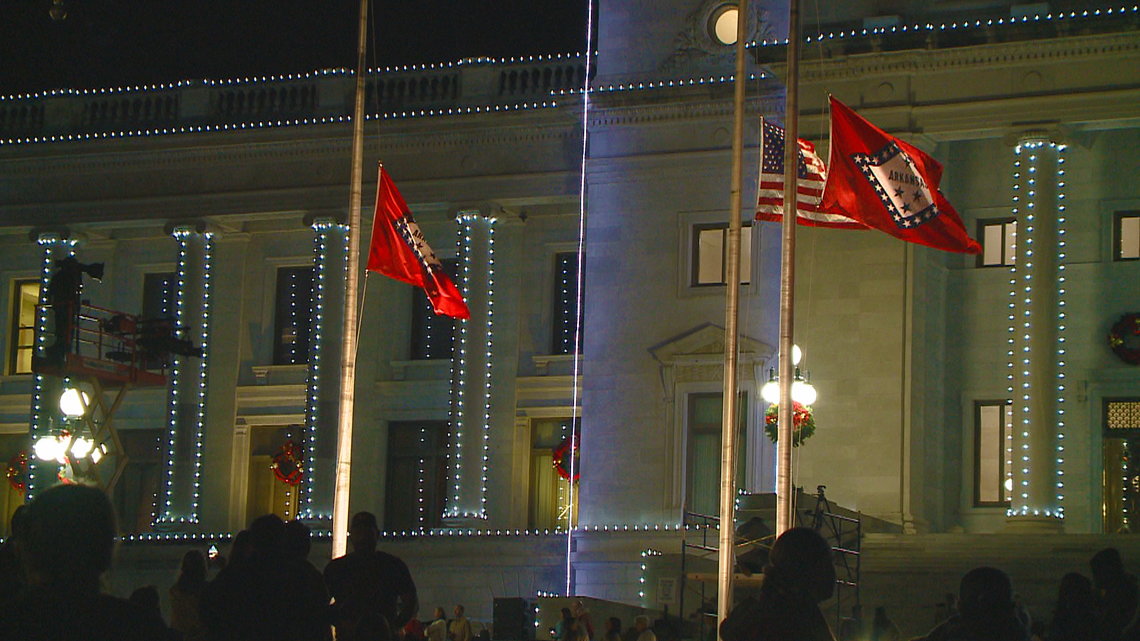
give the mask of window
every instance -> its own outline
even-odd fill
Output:
[[[577,422],[570,418],[534,419],[531,424],[532,443],[529,502],[529,527],[538,530],[566,529],[568,522],[572,494],[576,513],[579,493],[572,490],[569,480],[563,478],[555,467],[554,454],[570,435],[572,426],[576,426]],[[566,459],[564,468],[570,463]]]
[[[695,225],[692,233],[693,245],[691,252],[692,260],[691,286],[711,286],[724,285],[726,281],[726,263],[725,256],[728,234],[728,223]],[[746,224],[741,228],[740,249],[740,274],[741,284],[750,284],[751,248],[751,226]]]
[[[686,508],[689,512],[707,515],[719,515],[722,414],[722,395],[718,392],[689,394],[687,402],[688,406],[687,426],[688,430],[688,442],[686,464]],[[738,426],[737,433],[737,452],[747,452],[746,427],[748,414],[746,396],[741,393],[737,411]],[[745,456],[738,455],[737,486],[743,488]]]
[[[414,360],[447,359],[452,358],[454,350],[455,319],[435,313],[427,296],[422,288],[416,287],[413,291],[413,299],[410,358]],[[455,282],[458,270],[458,261],[454,259],[440,260],[445,273]]]
[[[300,508],[299,486],[286,483],[275,474],[273,466],[274,458],[291,446],[299,448],[305,447],[298,435],[303,434],[301,425],[257,427],[250,430],[250,440],[247,494],[247,523],[265,514],[275,514],[285,520],[296,518]],[[282,473],[292,472],[295,468],[290,468]],[[304,460],[303,449],[300,457]]]
[[[112,499],[119,521],[121,531],[125,533],[141,533],[151,531],[155,508],[158,497],[160,472],[163,461],[161,446],[165,431],[161,429],[122,429],[117,431],[126,463],[113,488]]]
[[[174,319],[176,314],[177,292],[175,285],[175,273],[149,273],[144,276],[142,316],[148,319]]]
[[[277,272],[273,365],[307,364],[309,360],[313,294],[314,270],[310,267],[280,267]]]
[[[575,251],[555,254],[553,310],[552,324],[553,328],[552,355],[572,355],[581,344],[581,327],[578,316],[579,293],[578,289],[579,269],[579,256]]]
[[[1140,212],[1117,212],[1114,217],[1114,260],[1140,260]]]
[[[1016,236],[1017,224],[1015,219],[1011,218],[1004,219],[987,219],[978,221],[978,234],[983,250],[977,259],[977,267],[997,267],[1014,265],[1016,256]]]
[[[13,374],[27,374],[32,372],[32,357],[34,349],[34,337],[37,318],[36,307],[39,301],[39,282],[34,280],[13,281],[13,294],[12,315],[9,336],[9,352],[8,373]]]
[[[978,401],[975,405],[975,507],[1003,507],[1009,505],[1012,492],[1011,462],[1012,452],[1012,404],[1008,400]]]
[[[439,527],[445,506],[447,475],[448,422],[444,421],[418,421],[414,422],[394,422],[389,424],[384,529],[388,531],[402,531],[425,530]]]
[[[739,8],[732,4],[726,4],[716,9],[710,16],[708,24],[710,34],[716,43],[726,46],[736,44],[739,14]]]

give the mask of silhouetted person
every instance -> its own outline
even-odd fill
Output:
[[[608,617],[605,621],[605,628],[604,641],[622,641],[621,630],[621,622],[619,618],[615,617]]]
[[[126,600],[100,593],[100,577],[109,568],[113,554],[117,525],[112,507],[105,493],[92,487],[77,485],[61,485],[41,491],[28,506],[20,550],[28,580],[28,589],[20,598],[15,607],[5,609],[0,627],[0,639],[26,641],[153,641],[164,637],[166,628]]]
[[[1140,595],[1136,578],[1125,571],[1121,556],[1115,548],[1106,548],[1096,553],[1089,562],[1097,599],[1097,616],[1100,636],[1107,641],[1120,638],[1125,628],[1132,622],[1136,612]]]
[[[425,634],[427,641],[447,641],[448,629],[448,625],[444,608],[441,606],[436,608],[432,620],[425,630]]]
[[[418,600],[416,588],[406,564],[396,556],[378,551],[379,529],[374,514],[361,512],[354,515],[351,522],[349,536],[352,552],[329,562],[324,571],[324,575],[328,590],[334,601],[333,621],[338,641],[369,641],[390,639],[418,611]]]
[[[899,629],[887,615],[885,607],[877,606],[871,624],[871,632],[870,637],[871,641],[899,641],[901,634]]]
[[[178,635],[171,632],[163,620],[159,592],[153,584],[137,588],[133,591],[128,599],[130,603],[136,606],[150,622],[155,630],[163,630],[163,636],[154,641],[169,641],[182,638]]]
[[[454,609],[454,618],[449,626],[449,631],[448,638],[452,641],[472,641],[473,636],[472,629],[470,622],[465,616],[465,609],[463,605],[457,605]]]
[[[265,515],[255,520],[250,527],[250,552],[246,558],[227,564],[205,591],[200,608],[202,620],[215,641],[249,641],[253,639],[272,639],[276,641],[302,641],[325,638],[321,626],[326,625],[322,610],[329,605],[308,589],[300,564],[285,555],[285,525],[277,515]]]
[[[971,641],[978,639],[997,641],[1025,641],[1030,637],[1027,622],[1022,620],[1013,596],[1012,587],[1009,577],[1003,571],[990,567],[980,567],[967,572],[963,577],[960,584],[957,614],[938,626],[925,637],[926,641]]]
[[[223,566],[237,562],[242,562],[248,558],[251,552],[250,530],[241,530],[235,535],[231,544],[229,557]]]
[[[87,272],[98,280],[102,277],[103,266],[100,262],[88,265],[82,264],[72,255],[55,262],[56,270],[50,279],[47,288],[47,298],[52,310],[55,323],[54,327],[55,341],[47,350],[46,355],[49,361],[56,364],[62,364],[66,354],[71,352],[74,343],[80,309],[83,283],[83,273]]]
[[[207,562],[205,557],[199,550],[189,550],[183,557],[178,578],[169,591],[171,610],[170,628],[180,634],[187,641],[202,641],[205,637],[205,627],[202,623],[199,614],[200,601],[206,588]]]
[[[763,570],[764,578],[758,598],[738,605],[751,609],[748,617],[749,625],[740,641],[776,641],[780,640],[831,641],[833,636],[817,604],[830,598],[834,592],[836,579],[831,547],[819,533],[810,528],[798,527],[787,530],[777,538],[769,553],[769,563]]]
[[[657,641],[657,637],[650,626],[648,617],[644,615],[638,615],[635,619],[633,629],[637,634],[636,641]]]
[[[20,542],[25,520],[26,506],[21,504],[15,510],[10,520],[9,535],[0,546],[0,612],[6,611],[13,606],[25,588],[26,584],[19,549]]]
[[[306,619],[320,621],[312,632],[314,641],[322,639],[332,640],[330,597],[322,573],[307,559],[311,549],[311,532],[309,527],[299,520],[291,520],[285,524],[284,549],[285,555],[296,567],[303,584],[303,590],[308,596],[306,601],[313,610],[304,614]]]
[[[1069,573],[1062,578],[1055,607],[1045,637],[1049,641],[1093,641],[1098,639],[1096,616],[1096,597],[1092,583],[1087,577],[1077,573]]]

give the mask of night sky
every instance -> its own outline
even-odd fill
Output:
[[[205,78],[220,79],[305,72],[323,68],[355,67],[359,2],[353,0],[64,0],[68,16],[55,22],[49,16],[52,0],[0,0],[0,95],[66,88],[99,88]],[[499,57],[584,51],[586,0],[373,0],[368,66],[457,61],[464,57],[484,56]]]

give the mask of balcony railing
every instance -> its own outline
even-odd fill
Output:
[[[355,85],[354,73],[344,70],[326,70],[296,76],[208,81],[188,81],[166,86],[109,88],[90,90],[62,90],[33,95],[0,97],[0,144],[127,136],[184,131],[204,131],[249,126],[328,122],[348,119],[352,114]],[[555,95],[582,87],[587,69],[583,55],[564,55],[524,61],[479,59],[467,59],[453,64],[371,71],[366,81],[365,111],[372,117],[463,112],[553,105]]]

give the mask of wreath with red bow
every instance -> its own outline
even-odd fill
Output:
[[[1118,322],[1114,324],[1109,334],[1109,344],[1115,354],[1125,363],[1133,365],[1140,365],[1140,341],[1128,341],[1126,337],[1135,337],[1140,336],[1140,313],[1132,313],[1123,315]]]
[[[815,433],[815,424],[812,409],[808,406],[793,401],[793,437],[792,444],[796,448]],[[767,435],[774,444],[778,441],[778,405],[772,404],[766,412],[764,429]]]
[[[304,470],[301,458],[301,449],[291,440],[287,440],[273,457],[270,467],[277,479],[290,486],[297,486],[301,482]]]
[[[573,445],[573,455],[574,459],[573,464],[574,471],[573,482],[578,482],[580,478],[579,452],[580,446],[580,435],[575,433],[572,440],[572,436],[568,436],[553,450],[553,466],[560,477],[566,480],[570,480],[571,476],[570,472],[571,466],[570,452]]]
[[[27,482],[29,457],[26,451],[20,451],[11,457],[7,464],[7,479],[9,483],[13,488],[22,493],[25,491]]]

